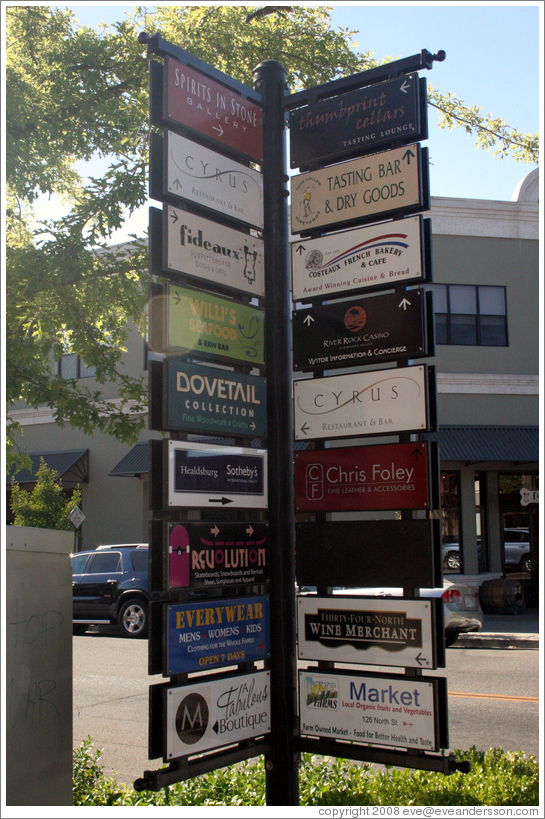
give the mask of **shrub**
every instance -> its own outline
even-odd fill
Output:
[[[468,752],[456,751],[457,759],[470,759],[472,769],[466,774],[457,772],[449,776],[434,772],[389,767],[376,770],[367,764],[358,765],[348,760],[325,758],[304,754],[299,774],[300,806],[527,806],[539,804],[539,766],[534,756],[527,757],[521,752],[504,752],[501,747],[480,752],[473,746]],[[101,750],[94,752],[90,736],[74,753],[74,771],[73,804],[83,806],[99,805],[132,806],[265,806],[265,771],[262,757],[222,769],[164,788],[158,793],[147,791],[138,793],[128,786],[117,784],[113,778],[106,778],[100,764]]]

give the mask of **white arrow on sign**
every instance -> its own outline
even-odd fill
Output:
[[[304,323],[308,325],[308,326],[315,321],[310,314],[304,319]]]
[[[410,87],[410,83],[407,83],[405,80],[400,88],[400,89],[403,93],[407,93],[407,92]]]
[[[221,125],[217,126],[213,126],[213,130],[217,130],[219,133],[220,138],[223,134],[223,129]]]
[[[254,531],[251,525],[251,523],[245,531],[249,536],[250,537],[253,535]]]
[[[412,303],[405,298],[399,303],[398,307],[403,307],[404,311],[408,308],[406,307],[412,305],[410,304]]]
[[[220,531],[216,524],[211,530],[211,532],[216,538]]]

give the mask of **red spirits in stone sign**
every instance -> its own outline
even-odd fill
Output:
[[[166,69],[166,92],[164,106],[164,118],[172,124],[178,124],[211,138],[226,146],[244,154],[256,161],[262,162],[262,112],[260,106],[204,75],[168,57],[165,61]]]
[[[339,448],[311,451],[295,452],[295,503],[297,512],[386,510],[405,509],[426,509],[430,506],[428,483],[428,449],[426,443],[413,443]]]

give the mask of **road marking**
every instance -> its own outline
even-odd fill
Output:
[[[448,696],[459,697],[490,699],[511,700],[525,702],[539,702],[539,697],[530,697],[510,695],[481,694],[475,693],[448,692]]]

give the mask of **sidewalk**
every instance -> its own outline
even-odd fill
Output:
[[[535,650],[539,649],[539,634],[540,618],[538,609],[532,609],[520,614],[485,613],[483,626],[480,632],[462,635],[457,639],[451,648],[481,648],[504,649],[518,649]]]

